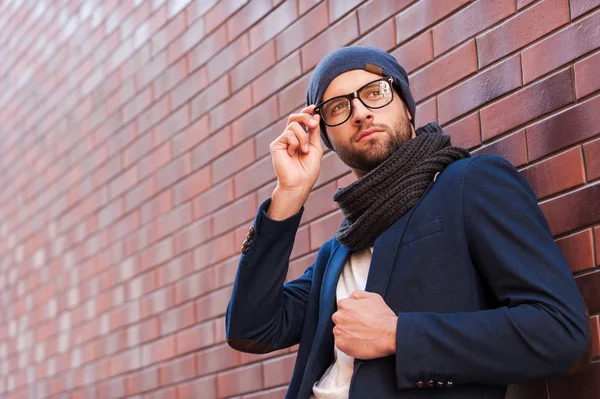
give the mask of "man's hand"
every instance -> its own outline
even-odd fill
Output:
[[[352,357],[360,359],[370,359],[388,356],[396,353],[396,336],[397,316],[387,305],[379,294],[356,290],[349,298],[338,301],[338,311],[333,314],[332,319],[335,324],[333,331],[335,339],[335,344],[338,349]]]

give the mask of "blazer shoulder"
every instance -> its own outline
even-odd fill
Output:
[[[478,155],[456,161],[449,165],[444,172],[450,175],[459,176],[464,176],[469,173],[471,173],[476,169],[484,169],[488,170],[501,169],[512,169],[516,170],[506,159],[500,156],[491,154],[481,154],[483,155]]]

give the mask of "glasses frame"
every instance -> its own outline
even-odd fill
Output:
[[[353,99],[357,99],[366,107],[370,109],[380,109],[385,107],[392,103],[394,99],[394,85],[393,87],[394,79],[391,75],[386,77],[380,78],[367,83],[363,86],[353,92],[346,95],[342,95],[334,97],[318,104],[316,106],[313,112],[313,115],[317,113],[321,116],[321,119],[326,126],[333,127],[338,126],[343,124],[349,120],[353,113]],[[373,107],[366,104],[359,95],[362,90],[368,86],[379,81],[387,81],[390,85],[392,95],[390,102],[382,106]],[[342,98],[349,99],[350,111],[347,118],[342,122],[335,124],[331,124],[327,123],[321,111],[324,105],[331,101],[338,100]]]

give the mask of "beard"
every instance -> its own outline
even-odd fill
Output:
[[[357,141],[355,135],[351,140],[350,145],[345,146],[332,143],[332,145],[339,157],[346,165],[365,174],[371,171],[377,167],[402,147],[402,145],[411,139],[412,133],[411,124],[410,120],[403,118],[399,118],[391,127],[383,124],[376,124],[362,125],[360,131],[375,127],[385,131],[374,137],[370,138],[365,142],[361,142],[362,148],[356,149],[354,145]]]

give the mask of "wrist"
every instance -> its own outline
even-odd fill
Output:
[[[267,211],[267,215],[274,220],[283,220],[294,215],[300,211],[306,200],[310,192],[310,189],[305,189],[301,188],[292,190],[282,189],[278,186],[274,190],[271,197],[271,202]]]
[[[396,344],[396,338],[398,318],[397,316],[391,316],[387,322],[386,327],[387,347],[389,355],[395,355],[397,347]]]

